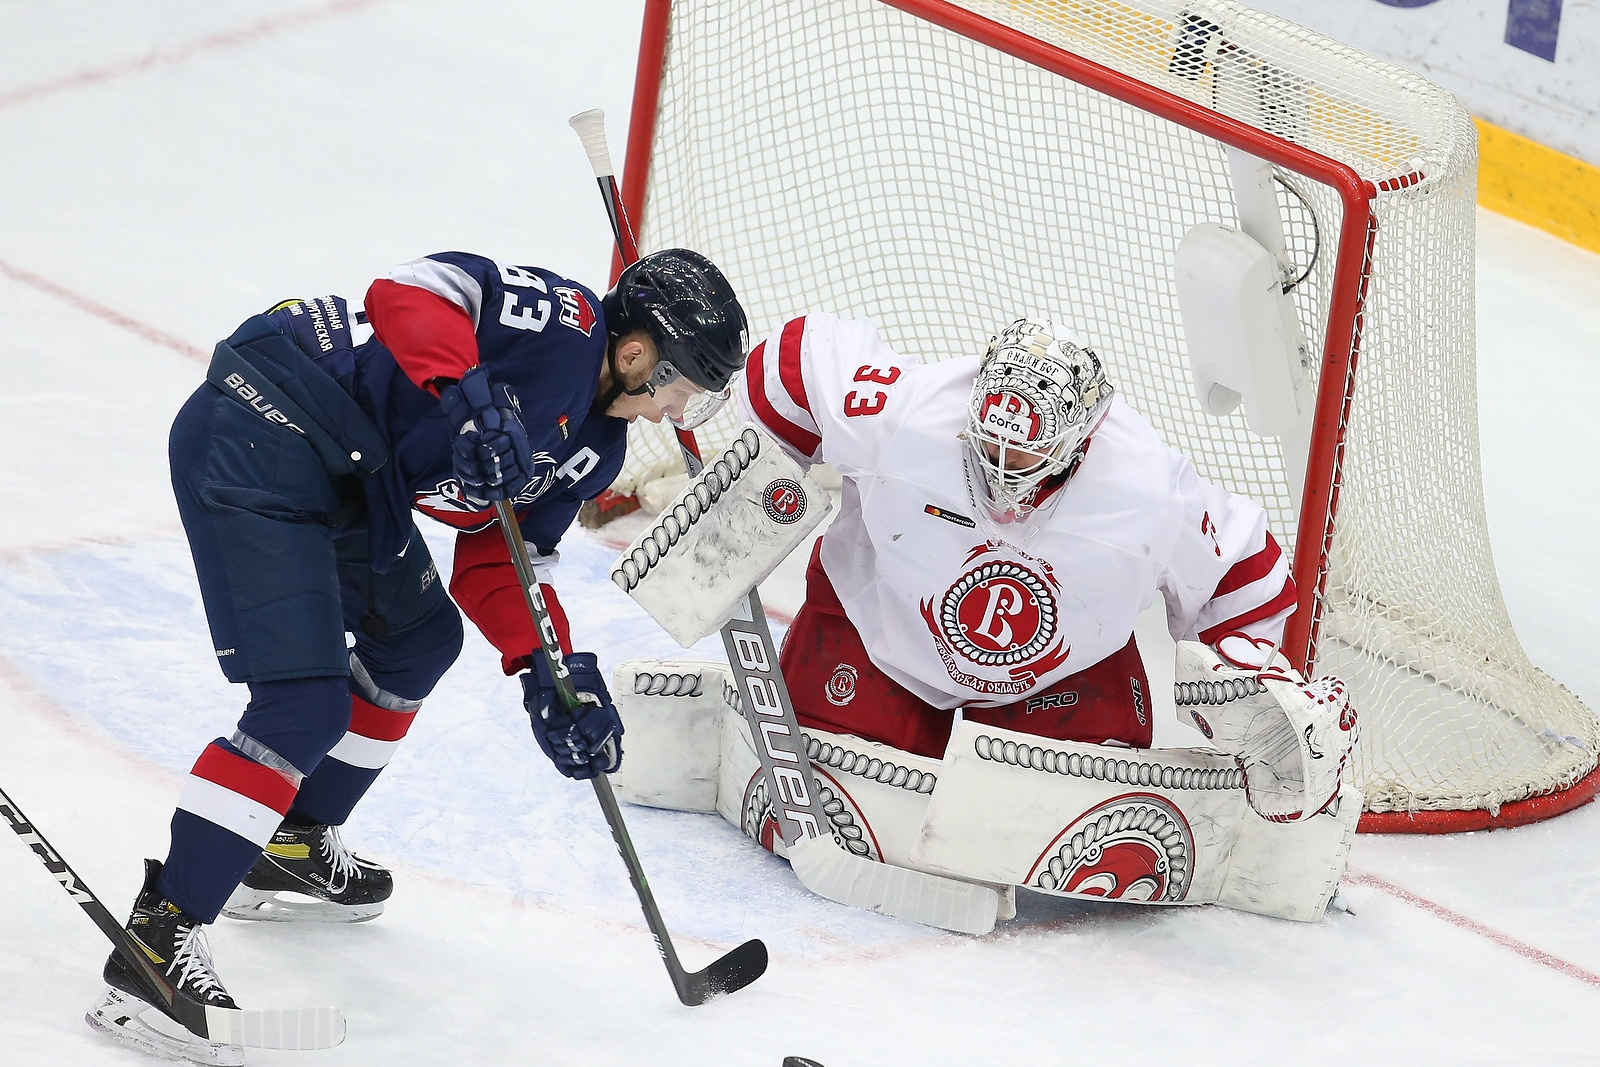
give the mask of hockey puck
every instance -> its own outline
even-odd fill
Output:
[[[824,1067],[819,1062],[806,1057],[796,1056],[788,1056],[783,1059],[782,1067]]]

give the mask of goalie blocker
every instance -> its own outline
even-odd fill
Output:
[[[1311,922],[1323,915],[1344,871],[1361,809],[1361,795],[1338,778],[1356,734],[1336,679],[1305,684],[1280,663],[1261,669],[1185,642],[1178,660],[1179,719],[1194,725],[1195,697],[1208,701],[1200,715],[1221,751],[1179,748],[1143,750],[1060,741],[965,721],[957,723],[941,761],[814,728],[804,738],[834,840],[856,856],[898,866],[1063,896],[1165,905],[1219,904],[1236,910]],[[718,814],[780,856],[784,850],[754,747],[726,667],[711,663],[640,661],[619,666],[612,690],[631,742],[629,758],[612,780],[619,795],[635,804]],[[1262,694],[1286,701],[1274,728]]]

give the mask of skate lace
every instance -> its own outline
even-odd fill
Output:
[[[208,942],[201,927],[197,924],[183,929],[172,960],[167,971],[168,977],[175,977],[180,986],[203,997],[226,992],[215,972]]]
[[[336,893],[342,891],[353,877],[359,877],[358,861],[355,855],[342,841],[337,827],[329,826],[324,829],[320,848],[323,857],[330,865],[329,882],[329,889]]]

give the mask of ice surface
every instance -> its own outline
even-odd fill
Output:
[[[180,778],[208,738],[229,730],[243,697],[216,672],[165,473],[165,428],[200,376],[203,353],[242,318],[286,296],[360,292],[388,265],[451,247],[544,264],[602,287],[610,254],[607,224],[568,114],[601,105],[620,161],[642,4],[636,0],[581,3],[154,0],[134,5],[8,0],[0,15],[0,493],[0,782],[115,912],[128,907],[144,855],[161,855]],[[354,928],[217,925],[212,943],[229,988],[252,1007],[338,1003],[351,1019],[348,1043],[326,1054],[251,1054],[257,1064],[611,1063],[769,1065],[801,1053],[828,1065],[1137,1062],[1307,1064],[1593,1062],[1600,966],[1600,809],[1591,806],[1542,826],[1444,839],[1358,839],[1349,915],[1306,927],[1214,909],[1162,911],[1024,897],[1021,919],[980,940],[941,934],[810,898],[785,869],[716,817],[624,809],[684,961],[696,969],[748,936],[764,937],[774,952],[770,973],[737,996],[688,1010],[674,999],[588,787],[558,778],[531,742],[514,684],[475,636],[348,829],[352,844],[396,867],[400,888],[383,918]],[[1597,707],[1600,669],[1593,651],[1600,440],[1600,258],[1493,215],[1480,215],[1480,382],[1488,517],[1510,610],[1534,660]],[[82,1024],[107,945],[19,842],[0,840],[0,1062],[13,1066],[139,1063]],[[580,645],[598,649],[604,664],[678,650],[606,577],[619,545],[573,531],[557,579]],[[802,556],[766,583],[768,605],[792,612],[801,597]],[[1580,968],[1561,973],[1505,946],[1510,938]],[[1383,883],[1481,924],[1453,925]],[[1198,743],[1163,717],[1169,743]],[[445,564],[450,540],[433,533],[429,543]]]

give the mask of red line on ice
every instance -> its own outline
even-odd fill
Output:
[[[243,28],[216,33],[189,43],[167,48],[158,48],[138,58],[100,68],[81,71],[44,82],[0,93],[0,108],[97,84],[157,67],[182,62],[199,53],[247,44],[259,38],[311,22],[373,5],[379,0],[337,0],[321,8],[297,14],[274,17]]]
[[[1600,987],[1600,975],[1573,964],[1430,900],[1377,876],[1361,872],[1349,871],[1345,877],[1350,883],[1374,888],[1422,910],[1452,925],[1485,938],[1531,961],[1595,987]]]
[[[122,328],[146,340],[167,348],[187,357],[203,362],[209,359],[209,354],[197,346],[133,318],[64,286],[0,259],[0,273],[12,279],[69,304],[101,320]]]

